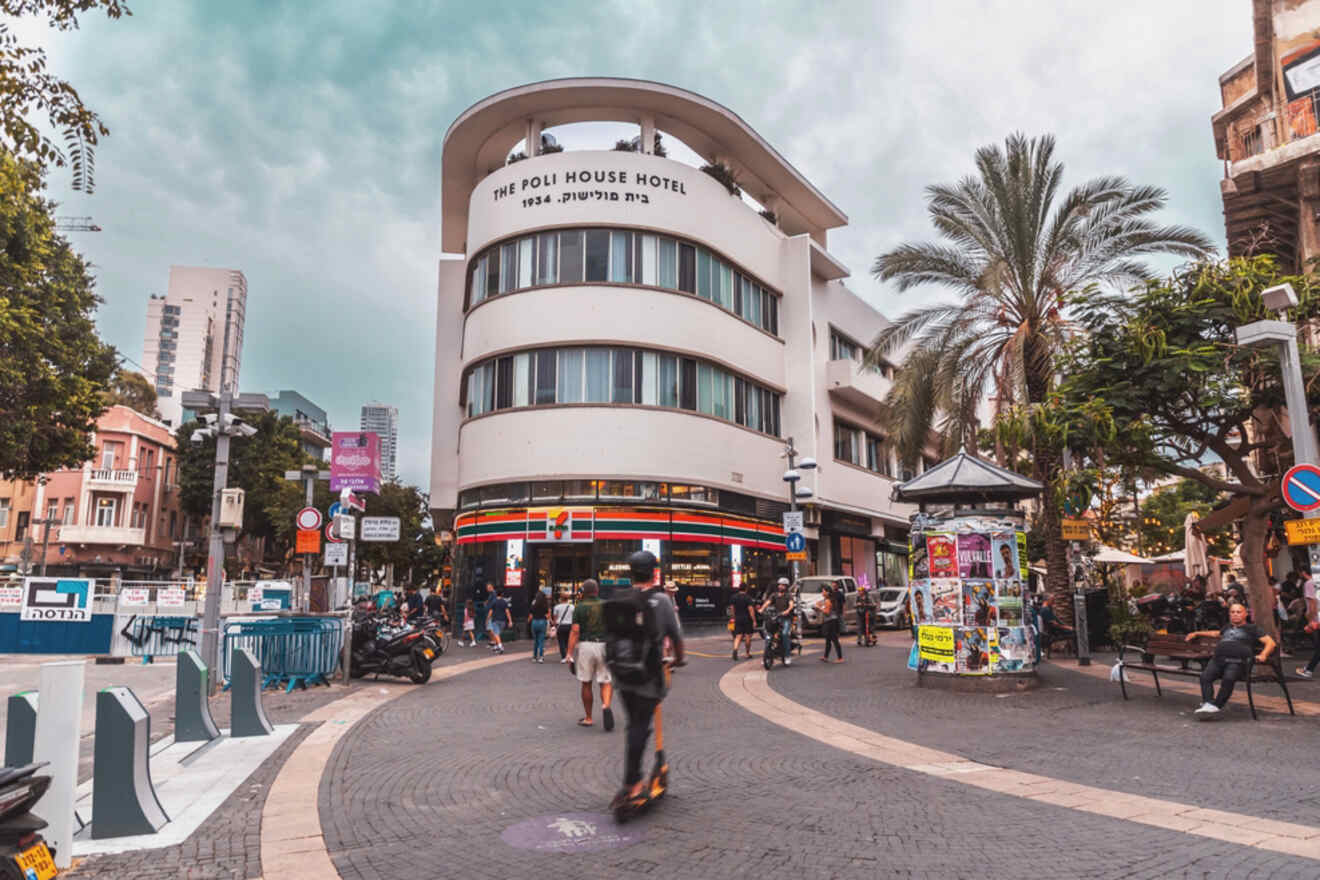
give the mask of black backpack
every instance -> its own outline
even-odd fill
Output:
[[[660,647],[654,613],[645,593],[634,587],[616,591],[603,605],[604,626],[607,634],[605,648],[606,663],[616,683],[626,686],[640,686],[655,678],[660,668]]]

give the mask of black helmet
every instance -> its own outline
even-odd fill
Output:
[[[631,554],[628,559],[631,574],[631,578],[634,583],[646,583],[652,580],[658,561],[655,555],[649,551],[643,550]]]

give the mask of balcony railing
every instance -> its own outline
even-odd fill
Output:
[[[94,544],[141,545],[145,543],[145,528],[91,525],[61,525],[59,529],[59,542],[69,544]]]
[[[133,470],[107,469],[102,468],[98,469],[91,469],[87,475],[90,482],[113,488],[131,490],[136,486],[138,479],[138,472]]]

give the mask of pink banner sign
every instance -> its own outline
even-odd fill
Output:
[[[358,491],[378,493],[381,481],[380,468],[380,437],[374,432],[334,432],[332,440],[331,475],[330,489],[336,492],[345,488]]]

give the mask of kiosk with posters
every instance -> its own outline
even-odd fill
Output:
[[[961,453],[894,489],[896,500],[919,504],[919,512],[911,518],[909,558],[910,611],[917,637],[908,665],[917,671],[919,685],[964,690],[998,692],[1032,688],[1038,683],[1033,663],[1035,639],[1027,603],[1028,563],[1025,538],[1025,516],[1016,503],[1038,494],[1044,488],[1037,482]]]

